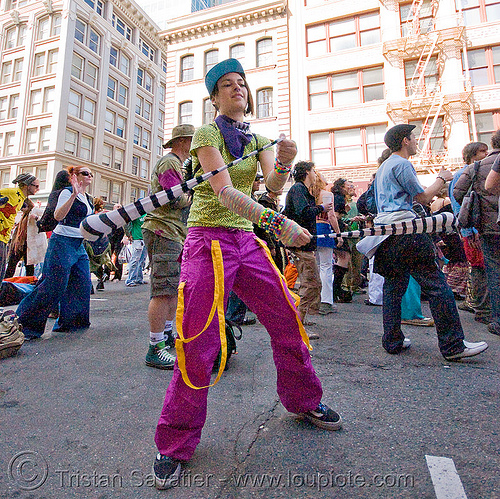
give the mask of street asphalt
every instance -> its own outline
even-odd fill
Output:
[[[25,343],[16,357],[0,360],[0,498],[41,499],[90,498],[202,498],[388,498],[489,499],[500,498],[500,450],[499,391],[500,337],[489,334],[485,325],[474,322],[472,314],[460,311],[467,340],[487,340],[490,347],[485,353],[467,361],[451,363],[444,360],[438,350],[435,328],[402,326],[412,341],[412,349],[391,357],[381,347],[382,309],[364,305],[364,295],[356,295],[352,304],[338,304],[338,314],[310,317],[314,324],[306,328],[321,335],[313,344],[313,364],[323,384],[324,402],[341,413],[345,424],[340,432],[323,431],[285,411],[276,393],[276,375],[268,336],[262,325],[245,326],[238,348],[220,382],[209,393],[208,416],[200,443],[179,484],[167,492],[152,488],[151,467],[155,455],[154,432],[171,372],[147,367],[144,362],[148,344],[147,310],[149,286],[126,288],[124,282],[107,282],[105,291],[91,297],[91,329],[76,334],[50,333],[51,319],[43,339]],[[429,455],[445,465],[432,480],[428,463]],[[440,479],[448,493],[438,492]],[[429,315],[427,303],[423,312]]]

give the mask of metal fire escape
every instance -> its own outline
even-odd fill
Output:
[[[413,0],[404,27],[407,36],[398,39],[384,42],[383,47],[384,56],[391,64],[404,69],[405,62],[413,59],[417,60],[411,79],[405,74],[406,84],[406,97],[399,101],[388,101],[387,112],[394,123],[421,121],[422,125],[418,139],[419,153],[412,161],[419,173],[435,173],[444,165],[453,168],[461,166],[462,158],[451,158],[446,147],[446,133],[444,133],[444,148],[439,151],[430,146],[440,119],[444,130],[446,131],[452,116],[460,116],[461,121],[466,121],[468,112],[473,113],[471,85],[464,86],[464,92],[449,94],[443,92],[440,67],[448,57],[450,53],[457,54],[466,47],[465,36],[465,29],[461,21],[460,12],[457,18],[456,26],[444,29],[435,29],[435,17],[439,4],[439,0],[431,0],[432,19],[427,15],[425,20],[428,24],[422,30],[421,17],[425,0]],[[428,71],[432,64],[436,64],[436,77],[434,81]],[[399,4],[403,0],[396,0]]]

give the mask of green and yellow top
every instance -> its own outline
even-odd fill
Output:
[[[220,203],[209,182],[205,181],[194,188],[194,194],[187,227],[223,227],[240,229],[253,232],[253,223],[232,212]],[[191,154],[193,158],[193,171],[197,168],[199,164],[197,149],[207,146],[215,147],[219,150],[226,165],[236,158],[231,155],[226,146],[222,135],[216,124],[212,123],[201,127],[196,131],[191,144]],[[250,197],[253,190],[251,190],[257,171],[258,158],[253,156],[232,167],[228,170],[234,187]],[[270,139],[254,134],[254,137],[244,150],[245,155],[269,143]]]

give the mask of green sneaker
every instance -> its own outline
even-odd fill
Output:
[[[173,369],[175,363],[176,357],[171,352],[171,348],[165,345],[163,341],[155,345],[149,345],[149,349],[145,361],[146,365],[156,368],[161,369]]]

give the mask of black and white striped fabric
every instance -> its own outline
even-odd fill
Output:
[[[219,168],[172,187],[138,200],[121,208],[109,212],[91,215],[82,221],[80,225],[80,231],[83,237],[88,240],[93,241],[104,235],[108,234],[113,230],[124,226],[128,223],[166,204],[179,198],[183,193],[187,193],[194,187],[221,172],[275,145],[283,139],[277,139],[264,146]]]
[[[457,230],[458,226],[456,217],[451,213],[442,213],[436,215],[424,218],[417,218],[407,221],[400,221],[390,224],[384,225],[380,225],[370,228],[344,232],[335,234],[325,234],[314,237],[318,238],[359,238],[367,236],[402,235],[406,234],[429,233],[434,233],[453,232]]]

